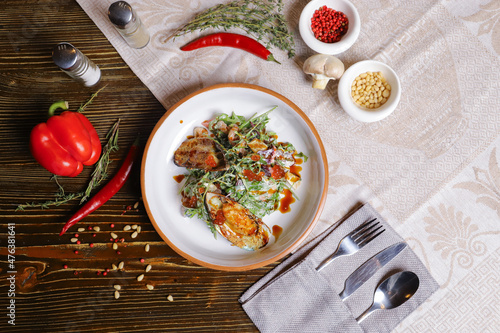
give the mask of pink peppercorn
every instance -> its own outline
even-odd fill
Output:
[[[141,263],[144,263],[145,261],[144,257],[143,259],[142,257],[140,260]]]
[[[63,265],[63,268],[66,269],[68,268],[68,265],[64,264],[66,265]]]
[[[88,245],[92,248],[95,246],[93,245],[95,244],[91,243]]]
[[[327,43],[334,43],[340,41],[343,35],[347,33],[349,21],[346,15],[340,11],[337,11],[326,6],[322,6],[317,10],[315,11],[311,20],[311,28],[316,38],[321,41]]]
[[[115,226],[113,223],[109,226],[112,228],[116,227]]]

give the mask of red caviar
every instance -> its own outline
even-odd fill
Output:
[[[332,9],[326,6],[322,6],[317,10],[315,11],[311,20],[311,28],[316,38],[321,41],[327,43],[334,43],[340,41],[343,35],[347,34],[348,26],[349,22],[347,16],[343,12]]]

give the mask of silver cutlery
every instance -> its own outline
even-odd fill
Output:
[[[344,300],[357,290],[362,285],[376,273],[380,269],[400,253],[407,245],[403,241],[390,246],[379,252],[364,263],[358,268],[346,279],[344,289],[339,295],[342,300]]]
[[[351,255],[355,253],[385,231],[383,227],[380,222],[375,218],[362,224],[357,228],[355,229],[341,240],[335,252],[328,257],[317,267],[316,266],[316,271],[320,271],[327,266],[336,258],[342,256]]]
[[[404,272],[399,272],[392,275],[383,281],[376,289],[373,298],[372,306],[355,320],[360,323],[376,310],[382,309],[386,310],[396,308],[404,303],[413,296],[418,289],[419,285],[419,278],[415,273],[408,271],[402,271]]]

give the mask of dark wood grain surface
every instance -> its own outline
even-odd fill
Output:
[[[103,35],[74,0],[2,0],[0,4],[0,214],[0,332],[37,332],[252,332],[257,330],[238,303],[237,297],[275,265],[247,272],[236,273],[210,270],[189,262],[170,249],[155,232],[140,200],[140,168],[136,167],[130,180],[110,201],[80,223],[78,227],[101,227],[99,232],[87,231],[79,233],[80,244],[71,243],[74,232],[59,237],[58,233],[65,222],[78,207],[78,200],[47,209],[29,208],[23,211],[15,211],[18,204],[53,199],[58,187],[51,179],[51,174],[36,163],[29,152],[29,134],[34,125],[46,120],[46,111],[51,103],[64,98],[74,110],[99,88],[106,86],[85,112],[102,139],[117,119],[121,119],[119,139],[120,150],[111,155],[110,175],[115,173],[135,137],[140,133],[143,145],[157,121],[166,111],[128,67]],[[64,41],[77,44],[79,49],[98,64],[104,75],[98,86],[86,88],[71,79],[52,63],[51,50],[58,43]],[[10,297],[9,266],[7,245],[9,224],[15,226],[15,297]],[[83,191],[90,178],[92,167],[88,167],[76,178],[58,178],[67,192]],[[119,245],[120,255],[113,250],[109,235],[112,230],[126,241]],[[134,239],[121,229],[127,225],[140,225],[143,231]],[[125,262],[124,271],[111,271],[105,276],[96,273],[121,262]],[[9,324],[8,308],[11,299],[15,299],[15,326]],[[136,279],[150,263],[153,268],[140,283]],[[122,285],[121,296],[117,301],[114,297],[113,284]],[[154,291],[146,290],[145,283],[155,285]],[[125,208],[139,202],[137,210]],[[144,247],[149,242],[151,251],[145,252]],[[172,103],[183,97],[179,95]],[[166,299],[171,294],[173,301]]]

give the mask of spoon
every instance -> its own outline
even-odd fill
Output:
[[[418,277],[415,273],[408,271],[402,271],[404,272],[399,272],[392,275],[383,281],[377,288],[374,294],[372,306],[355,320],[360,323],[376,310],[383,309],[393,309],[403,304],[415,294],[419,286],[419,281]]]

